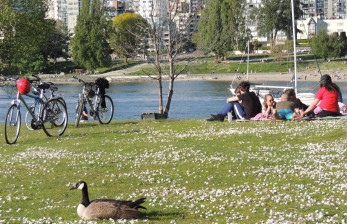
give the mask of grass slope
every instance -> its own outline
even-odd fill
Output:
[[[238,69],[238,73],[247,73],[247,63],[242,63],[240,64],[236,62],[230,63],[216,63],[208,61],[207,63],[193,63],[189,64],[183,72],[183,74],[210,74],[235,73]],[[280,65],[276,62],[269,62],[265,63],[249,63],[249,71],[261,73],[272,72],[288,72],[288,69],[294,70],[294,66],[293,62],[282,62]],[[347,69],[347,64],[343,64],[339,61],[332,61],[330,62],[320,62],[319,66],[321,70],[334,72]],[[317,64],[313,61],[306,61],[298,63],[298,71],[312,72],[317,70]],[[148,64],[148,66],[143,67],[139,70],[132,73],[134,74],[140,75],[149,74],[157,74],[155,69],[152,64]],[[178,63],[175,68],[178,71],[183,69],[184,65]],[[163,70],[166,75],[168,72],[169,68],[163,64]]]
[[[200,119],[185,120],[147,121],[114,121],[109,125],[100,125],[95,122],[83,123],[77,130],[70,124],[64,135],[59,138],[47,138],[42,130],[28,132],[23,125],[17,144],[10,146],[5,144],[3,131],[0,132],[1,143],[0,148],[0,222],[11,223],[80,223],[75,209],[81,199],[81,192],[68,190],[79,180],[84,180],[88,183],[90,198],[136,199],[143,196],[147,197],[145,217],[137,222],[144,223],[246,223],[284,222],[307,223],[343,223],[347,221],[347,166],[347,151],[346,120],[330,120],[310,122],[289,122],[209,123]],[[107,220],[98,223],[113,223]]]

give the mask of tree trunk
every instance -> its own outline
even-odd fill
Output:
[[[173,94],[173,90],[174,78],[170,78],[169,87],[168,95],[167,97],[167,101],[165,107],[164,114],[168,114],[170,109],[171,102]]]
[[[162,83],[162,72],[160,64],[160,60],[159,55],[160,55],[159,51],[159,47],[156,49],[155,62],[157,68],[158,74],[157,78],[158,82],[158,87],[159,105],[159,114],[162,114],[163,112],[163,100]]]
[[[163,99],[162,94],[163,96],[162,91],[162,77],[159,77],[158,80],[158,86],[159,102],[159,114],[163,114]]]
[[[124,56],[124,63],[127,64],[128,64],[127,57],[128,56]]]
[[[169,69],[170,75],[169,73],[170,80],[168,89],[169,89],[168,93],[167,100],[165,107],[164,114],[168,114],[170,109],[171,102],[173,94],[173,86],[175,78],[174,73],[174,64],[170,54],[169,59]]]

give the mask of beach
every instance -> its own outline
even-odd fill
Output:
[[[154,76],[152,78],[148,76],[144,75],[137,75],[127,74],[124,72],[110,72],[105,74],[85,75],[78,75],[78,77],[86,81],[93,81],[100,77],[104,77],[108,79],[110,83],[127,82],[151,82],[155,81]],[[247,80],[247,74],[180,74],[176,79],[176,81],[184,80],[185,81],[200,81],[204,80],[213,81],[242,81]],[[269,73],[252,73],[248,75],[248,80],[251,82],[278,81],[291,81],[294,75],[293,73],[288,73],[273,72]],[[39,76],[45,81],[50,81],[57,84],[66,84],[77,83],[77,80],[67,76],[63,75],[51,75],[50,74]],[[320,75],[316,73],[312,72],[299,72],[297,76],[298,76],[298,81],[320,81]],[[333,82],[347,82],[347,71],[342,70],[338,73],[332,73],[328,71],[322,71],[322,74],[330,74],[332,78]],[[170,78],[166,75],[163,75],[163,80],[167,80]]]

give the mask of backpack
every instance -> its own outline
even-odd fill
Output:
[[[104,108],[106,107],[105,100],[105,92],[106,94],[105,89],[108,88],[109,88],[109,81],[107,79],[103,78],[99,78],[95,80],[95,83],[99,89],[99,93],[101,97],[100,101],[101,103],[101,107]]]

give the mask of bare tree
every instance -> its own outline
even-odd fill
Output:
[[[202,8],[200,3],[193,7],[188,3],[178,0],[151,0],[148,8],[145,8],[145,15],[142,15],[147,22],[133,24],[125,28],[127,33],[137,40],[141,39],[142,45],[130,45],[125,41],[121,42],[122,51],[131,51],[132,54],[136,53],[140,54],[142,53],[147,56],[147,61],[152,64],[155,69],[155,73],[143,70],[144,74],[157,81],[158,86],[159,106],[159,114],[167,116],[169,112],[174,90],[174,82],[177,77],[184,72],[193,58],[186,58],[182,63],[178,63],[179,61],[178,56],[191,41],[193,32],[197,32],[197,24],[199,16],[198,12]],[[163,98],[163,79],[167,77],[169,81],[168,93],[166,102],[164,107]],[[115,23],[115,35],[119,35],[118,27]],[[196,1],[202,3],[202,0]],[[142,32],[136,32],[140,30]],[[123,46],[125,44],[128,46]]]
[[[194,28],[194,22],[196,22],[198,17],[198,8],[193,10],[185,3],[178,0],[170,0],[166,1],[166,15],[158,15],[157,5],[154,4],[157,3],[152,0],[148,21],[149,25],[148,32],[149,39],[148,41],[150,48],[154,53],[154,60],[150,60],[153,64],[157,74],[146,74],[158,82],[159,106],[159,114],[168,115],[174,91],[174,82],[177,77],[185,71],[192,59],[187,59],[178,66],[178,55],[183,51],[185,46],[191,39],[192,32],[191,30],[191,24]],[[165,107],[163,103],[163,80],[164,76],[167,76],[169,80],[168,93]]]

